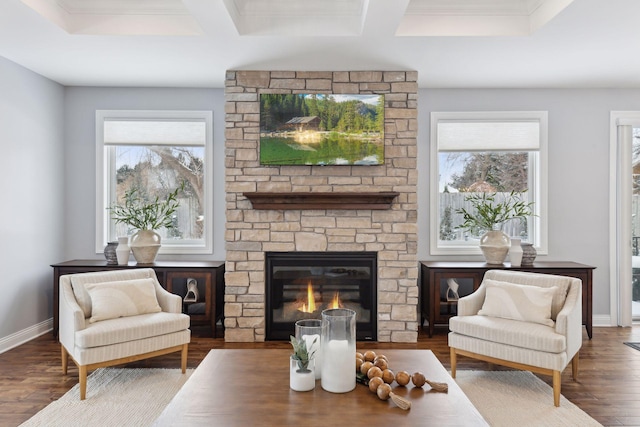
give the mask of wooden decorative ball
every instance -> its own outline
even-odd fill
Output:
[[[364,360],[364,355],[360,352],[356,352],[356,358],[359,358]]]
[[[369,381],[369,385],[368,385],[371,392],[376,393],[378,387],[384,383],[383,379],[379,377],[374,377]]]
[[[382,379],[383,379],[385,383],[390,384],[395,380],[395,377],[394,372],[389,369],[386,369],[382,371]]]
[[[356,372],[360,372],[361,365],[364,363],[363,359],[356,358]]]
[[[421,387],[425,384],[426,380],[425,376],[420,372],[415,372],[412,376],[411,378],[413,383],[415,387]]]
[[[367,371],[367,377],[370,379],[375,377],[379,377],[382,378],[382,371],[379,367],[373,366]]]
[[[376,357],[376,353],[373,351],[369,350],[364,353],[364,360],[366,361],[373,362]]]
[[[372,366],[373,368],[373,363],[368,361],[366,361],[361,364],[360,371],[361,373],[366,375],[368,371]]]
[[[378,367],[382,370],[388,369],[388,361],[382,358],[375,358],[377,359],[373,362],[375,367],[376,366]]]
[[[395,381],[401,386],[405,386],[410,382],[411,378],[410,374],[406,371],[398,371],[395,377]]]
[[[392,389],[390,385],[385,383],[379,385],[376,391],[377,395],[381,400],[385,400],[389,399]]]

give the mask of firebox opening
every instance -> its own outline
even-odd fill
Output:
[[[356,334],[358,340],[377,340],[377,334],[377,253],[373,252],[266,252],[266,281],[266,321],[265,340],[288,340],[290,335],[294,334],[294,324],[298,319],[320,319],[323,310],[329,308],[349,308],[356,312]]]

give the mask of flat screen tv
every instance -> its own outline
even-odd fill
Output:
[[[384,95],[364,95],[340,94],[325,95],[316,94],[260,94],[260,165],[384,165]]]

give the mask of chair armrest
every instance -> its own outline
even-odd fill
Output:
[[[486,291],[486,286],[482,283],[478,289],[473,293],[463,297],[458,300],[458,316],[466,316],[477,315],[478,311],[481,309],[485,299]]]
[[[555,329],[557,333],[565,336],[567,343],[567,353],[570,360],[581,347],[582,343],[582,282],[578,279],[574,279],[571,284],[563,307],[556,318],[556,325]]]
[[[155,286],[157,299],[160,306],[163,312],[176,313],[182,313],[182,299],[179,295],[173,294],[169,292],[161,286],[157,280],[156,281]]]
[[[63,276],[60,278],[59,289],[59,340],[72,355],[75,347],[75,333],[86,328],[86,321],[82,310],[77,302],[68,277]]]

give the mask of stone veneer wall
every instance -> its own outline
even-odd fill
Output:
[[[376,251],[378,255],[378,341],[417,342],[418,317],[417,204],[417,71],[365,71],[313,72],[277,71],[227,71],[225,89],[226,243],[226,261],[224,310],[225,340],[237,342],[265,341],[265,251]],[[385,94],[385,164],[380,166],[260,166],[259,161],[259,93]],[[242,192],[311,192],[396,191],[400,193],[389,210],[254,210]]]

